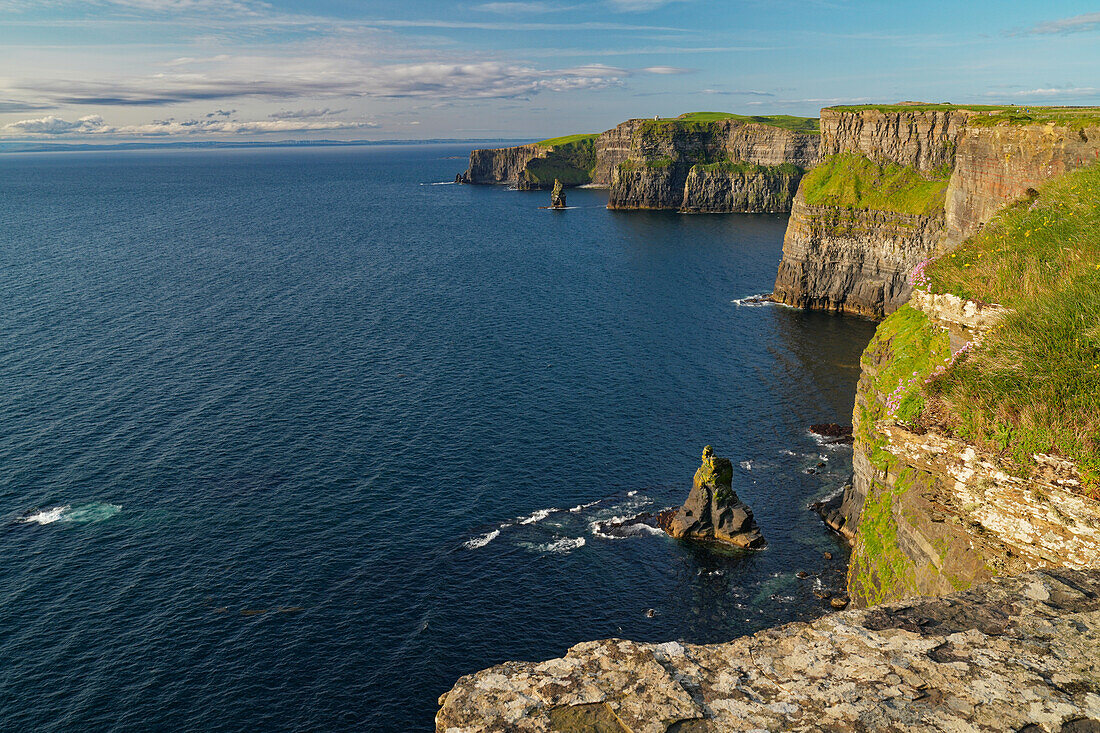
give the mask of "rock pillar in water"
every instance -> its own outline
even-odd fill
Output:
[[[702,464],[695,474],[693,487],[685,504],[671,516],[665,528],[670,535],[677,538],[715,541],[750,549],[762,549],[766,543],[753,517],[752,509],[739,500],[732,488],[732,465],[730,459],[714,457],[711,446],[705,446],[702,458]]]
[[[551,207],[557,209],[566,208],[566,197],[563,191],[563,187],[559,179],[555,179],[551,197]]]

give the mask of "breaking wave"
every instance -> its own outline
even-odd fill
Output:
[[[76,507],[69,505],[59,506],[44,510],[34,510],[26,515],[20,520],[24,523],[32,523],[42,525],[57,523],[89,523],[102,521],[111,518],[122,509],[121,505],[112,504],[103,502],[94,502]]]
[[[485,534],[471,539],[462,544],[468,549],[477,549],[486,546],[500,535],[500,529],[496,529]]]

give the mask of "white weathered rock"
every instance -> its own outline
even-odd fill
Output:
[[[1100,571],[1044,570],[998,580],[949,597],[908,600],[865,610],[836,613],[812,623],[789,624],[720,645],[645,644],[616,639],[579,644],[553,663],[510,662],[460,679],[453,689],[441,697],[435,728],[442,733],[477,733],[501,731],[618,731],[622,733],[680,731],[1041,731],[1056,733],[1087,730],[1088,720],[1100,727]]]

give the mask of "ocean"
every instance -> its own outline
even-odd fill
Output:
[[[568,190],[569,211],[544,211],[550,193],[448,184],[464,166],[469,146],[429,146],[27,154],[0,157],[0,731],[431,731],[437,698],[460,676],[506,660],[559,657],[575,642],[608,637],[712,643],[828,611],[822,592],[843,588],[847,552],[806,505],[838,489],[851,471],[850,448],[820,445],[807,430],[812,422],[850,423],[860,352],[873,334],[873,322],[742,301],[771,289],[787,217],[607,211],[604,190]],[[609,536],[601,522],[681,504],[706,444],[734,462],[734,489],[752,508],[769,545],[763,552],[743,553],[685,544],[631,523],[625,537]]]

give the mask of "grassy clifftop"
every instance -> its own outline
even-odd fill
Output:
[[[975,113],[967,121],[967,126],[984,127],[999,125],[1027,125],[1048,124],[1078,128],[1100,126],[1100,107],[1066,107],[999,105],[977,105],[937,103],[935,104],[849,105],[826,108],[833,111],[850,112],[875,111],[885,113],[923,112],[934,111],[966,111]]]
[[[950,292],[969,299],[1002,304],[1014,309],[974,352],[957,362],[944,376],[926,385],[932,418],[960,436],[993,450],[1010,453],[1020,462],[1027,465],[1033,452],[1063,455],[1077,463],[1095,494],[1100,487],[1100,165],[1065,175],[1040,187],[1036,198],[1007,209],[954,252],[933,262],[925,271],[932,292]]]
[[[834,206],[855,209],[873,209],[911,215],[935,215],[943,212],[950,171],[945,169],[925,174],[909,167],[887,162],[877,162],[854,153],[843,153],[828,158],[804,177],[801,184],[806,203],[813,205]]]
[[[786,115],[751,116],[720,112],[697,112],[686,113],[674,118],[663,118],[645,121],[643,128],[654,130],[667,129],[678,127],[690,129],[710,123],[726,120],[734,120],[748,124],[761,124],[796,132],[815,134],[819,133],[818,118],[799,117]]]

